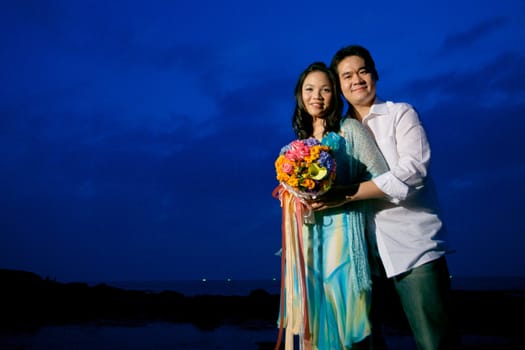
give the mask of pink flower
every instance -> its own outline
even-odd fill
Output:
[[[310,152],[310,150],[308,146],[299,140],[298,140],[291,142],[290,147],[286,153],[286,158],[291,159],[289,160],[295,161],[303,159],[308,156],[309,156]]]
[[[292,163],[288,162],[284,162],[282,165],[281,169],[284,173],[288,174],[292,174],[294,167]]]

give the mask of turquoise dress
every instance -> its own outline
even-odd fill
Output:
[[[285,345],[286,350],[293,350],[293,336],[298,334],[301,347],[321,350],[332,349],[351,349],[353,343],[364,340],[371,332],[368,316],[371,284],[365,235],[365,224],[369,213],[367,201],[358,201],[341,207],[314,212],[314,223],[307,223],[302,219],[305,209],[296,197],[282,189],[280,196],[283,215],[284,294],[281,299],[281,315],[286,316],[278,323],[286,330]],[[370,179],[387,171],[387,166],[382,156],[368,132],[356,119],[345,119],[341,125],[342,136],[332,132],[323,137],[322,143],[330,146],[336,159],[337,169],[335,185],[346,185]]]

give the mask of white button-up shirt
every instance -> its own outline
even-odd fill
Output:
[[[389,171],[373,179],[374,183],[388,196],[390,201],[377,200],[378,209],[370,229],[372,245],[376,247],[388,277],[394,276],[442,256],[450,250],[444,240],[445,231],[438,214],[438,207],[432,181],[427,173],[430,159],[430,148],[424,129],[414,108],[405,103],[386,102],[376,99],[368,115],[363,118],[363,124],[373,135],[390,169]]]

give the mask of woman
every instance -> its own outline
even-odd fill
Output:
[[[314,217],[313,223],[307,223],[295,212],[309,204],[291,194],[282,185],[277,188],[283,212],[283,286],[279,321],[280,331],[278,343],[281,342],[282,330],[286,328],[285,349],[292,350],[294,345],[294,335],[299,335],[299,341],[303,349],[356,349],[363,345],[370,332],[368,315],[371,284],[364,229],[367,212],[366,201],[342,205],[346,191],[341,191],[342,196],[337,196],[338,189],[376,176],[388,170],[386,164],[368,133],[358,121],[351,119],[341,121],[342,101],[337,89],[335,77],[323,62],[314,62],[300,76],[295,89],[296,104],[292,125],[298,139],[315,138],[331,148],[336,161],[336,179],[330,194],[334,207],[313,213]]]

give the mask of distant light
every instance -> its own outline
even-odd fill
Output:
[[[227,278],[227,282],[231,282],[231,278]]]
[[[208,280],[206,278],[202,278],[201,280],[202,282],[206,282]]]
[[[276,281],[277,279],[275,277],[271,280]]]

